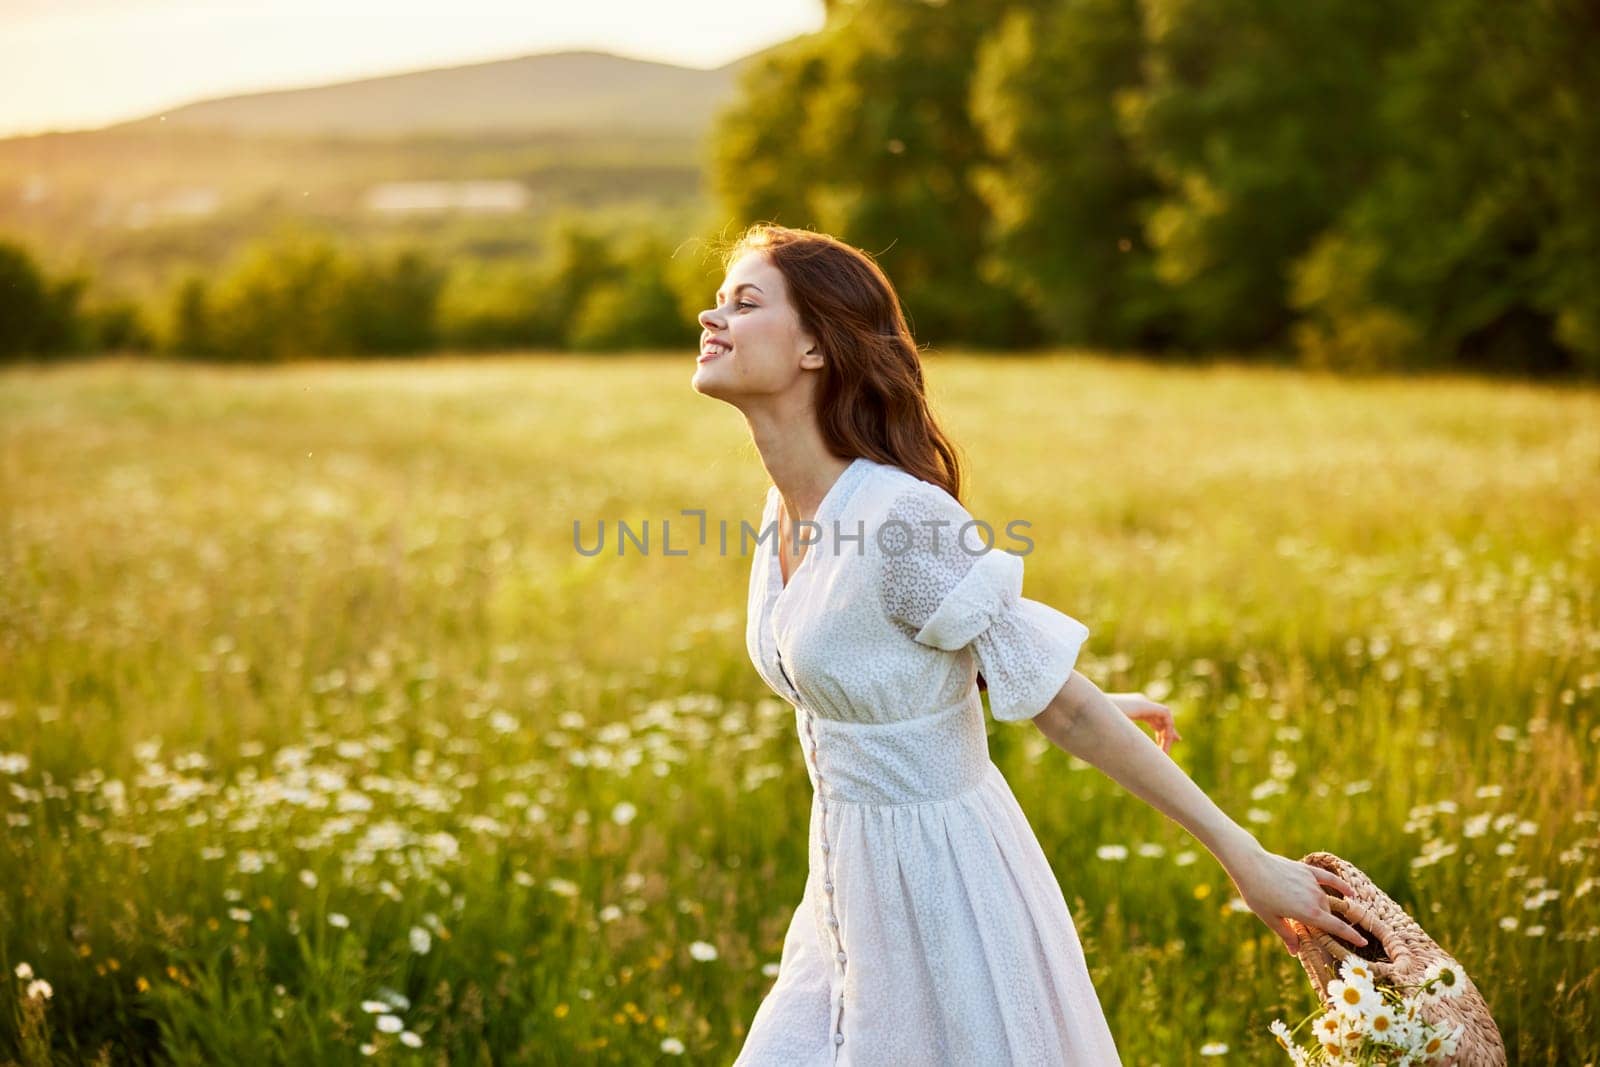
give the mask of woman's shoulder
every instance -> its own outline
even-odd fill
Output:
[[[941,485],[925,480],[896,465],[874,462],[866,491],[860,494],[861,510],[882,521],[896,518],[903,519],[909,514],[920,516],[953,516],[961,514],[964,510],[960,502]]]

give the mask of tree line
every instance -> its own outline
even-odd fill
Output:
[[[694,346],[696,311],[710,303],[714,284],[704,257],[678,254],[665,235],[567,216],[554,225],[541,260],[446,262],[416,243],[360,251],[324,233],[293,224],[251,241],[213,275],[189,273],[173,282],[166,299],[142,310],[128,301],[89,309],[82,300],[91,280],[85,272],[50,279],[24,246],[0,240],[0,358],[49,357],[119,349],[222,362],[274,362],[314,356],[413,355],[442,350],[550,349],[592,351]]]

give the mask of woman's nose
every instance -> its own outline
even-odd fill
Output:
[[[718,324],[714,318],[716,313],[715,310],[705,310],[699,313],[698,320],[702,327],[709,329],[717,328]]]

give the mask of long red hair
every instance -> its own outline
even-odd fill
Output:
[[[804,330],[817,339],[826,362],[820,372],[817,407],[822,436],[834,453],[845,458],[863,457],[899,467],[961,499],[961,464],[956,449],[938,425],[929,407],[920,355],[893,285],[871,256],[827,234],[759,222],[745,230],[723,255],[723,270],[752,249],[762,252],[783,275]]]

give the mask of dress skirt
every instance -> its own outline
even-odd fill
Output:
[[[735,1067],[1080,1065],[1104,1067],[1121,1063],[1061,888],[1010,786],[989,756],[981,705],[974,701],[935,714],[888,724],[831,721],[797,707],[796,721],[814,790],[810,818],[809,874],[787,930],[776,981],[756,1011]]]

